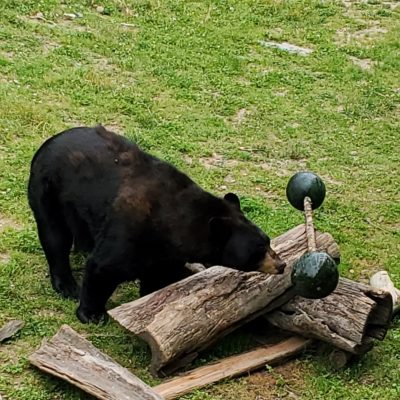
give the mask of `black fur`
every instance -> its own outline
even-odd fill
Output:
[[[37,152],[32,160],[28,196],[37,224],[39,237],[49,265],[51,280],[54,289],[66,297],[79,298],[80,303],[76,314],[82,322],[97,321],[104,315],[106,302],[117,286],[124,281],[140,279],[141,295],[150,293],[187,276],[185,262],[196,262],[213,265],[218,264],[244,270],[255,270],[272,254],[276,272],[281,272],[284,265],[269,247],[269,238],[242,214],[238,197],[230,192],[223,200],[205,192],[189,178],[171,165],[140,150],[137,145],[99,126],[95,128],[76,128],[61,133],[47,140]],[[76,249],[89,252],[82,285],[80,292],[71,271],[69,260],[69,254],[73,244]]]

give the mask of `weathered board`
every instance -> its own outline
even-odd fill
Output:
[[[311,341],[301,337],[296,336],[271,346],[262,346],[250,351],[223,359],[213,364],[197,368],[189,372],[154,387],[152,389],[161,395],[167,400],[174,399],[185,394],[197,389],[224,379],[242,375],[267,365],[276,365],[287,360],[303,351]]]
[[[29,357],[31,363],[40,369],[67,381],[101,400],[163,400],[162,396],[154,391],[142,381],[98,349],[67,325],[63,325],[54,337],[48,341],[44,341],[39,349]]]
[[[0,342],[4,341],[10,338],[22,329],[25,324],[23,321],[17,320],[12,320],[7,323],[2,327],[0,329]]]

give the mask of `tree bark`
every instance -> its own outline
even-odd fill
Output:
[[[151,372],[157,374],[164,366],[164,371],[172,371],[195,358],[199,352],[223,336],[252,319],[285,303],[294,296],[290,276],[290,269],[293,262],[307,250],[307,241],[303,224],[272,240],[272,247],[289,266],[283,275],[267,275],[257,272],[243,272],[219,266],[215,266],[151,294],[129,303],[120,306],[109,311],[110,316],[123,326],[143,339],[149,344],[152,352]],[[328,251],[334,259],[339,257],[338,248],[331,235],[324,233],[317,233],[317,247],[322,251]]]
[[[391,319],[392,309],[392,299],[389,293],[346,279],[341,278],[337,287],[333,293],[323,299],[311,300],[296,296],[279,309],[265,315],[268,322],[283,329],[308,337],[320,339],[348,352],[355,354],[363,354],[372,348],[374,338],[381,340],[385,337]]]
[[[64,324],[55,336],[48,342],[44,341],[39,349],[29,357],[30,362],[40,369],[65,380],[80,388],[99,399],[106,400],[163,400],[162,396],[154,391],[147,385],[98,349],[68,326]]]

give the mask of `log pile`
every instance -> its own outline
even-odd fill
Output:
[[[310,300],[296,296],[290,279],[291,269],[294,263],[307,249],[306,225],[299,225],[272,241],[272,247],[288,265],[283,275],[267,275],[257,272],[242,272],[220,266],[216,266],[196,273],[188,278],[142,298],[110,310],[109,315],[124,327],[147,342],[152,352],[151,372],[156,375],[168,374],[189,363],[202,351],[230,332],[256,318],[266,324],[272,324],[295,335],[273,346],[263,346],[194,370],[151,388],[100,351],[66,325],[49,341],[44,341],[40,349],[31,356],[30,361],[39,368],[68,381],[100,399],[173,399],[192,390],[228,377],[242,374],[269,363],[278,363],[300,352],[316,338],[334,346],[336,350],[330,355],[335,364],[344,364],[352,354],[360,355],[371,349],[374,339],[382,340],[385,336],[393,313],[393,297],[389,291],[341,278],[338,286],[332,294],[322,299]],[[337,262],[340,258],[338,246],[330,234],[316,232],[316,247],[318,251],[325,251]]]
[[[231,331],[262,314],[271,323],[281,328],[308,337],[312,337],[324,340],[348,352],[362,354],[372,347],[372,338],[384,339],[392,313],[392,298],[388,293],[341,278],[338,288],[328,297],[318,300],[308,300],[297,297],[291,287],[290,273],[293,264],[307,249],[307,240],[303,224],[272,240],[272,247],[288,265],[283,275],[266,275],[256,272],[242,272],[223,267],[215,266],[142,298],[122,305],[109,311],[109,315],[127,329],[140,337],[148,343],[152,352],[151,370],[153,374],[169,373],[193,360],[200,352]],[[326,251],[336,260],[340,258],[338,247],[331,235],[324,233],[316,232],[317,251]]]

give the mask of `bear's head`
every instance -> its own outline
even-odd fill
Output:
[[[240,201],[238,197],[231,192],[224,196],[224,201],[228,208],[228,212],[226,216],[210,218],[209,227],[212,239],[217,244],[220,261],[222,265],[244,271],[259,271],[270,274],[279,274],[283,272],[286,265],[272,249],[270,245],[270,238],[259,228],[244,216],[241,210]]]

